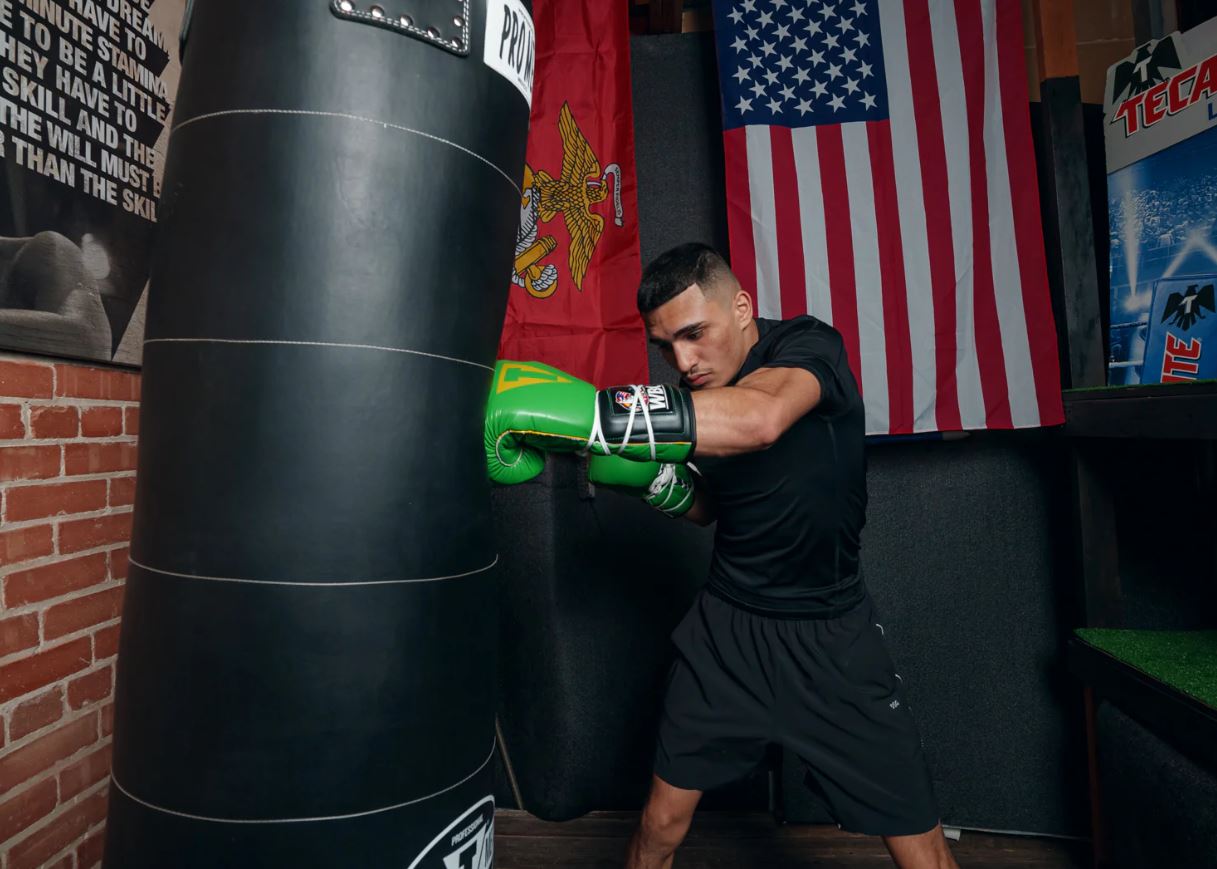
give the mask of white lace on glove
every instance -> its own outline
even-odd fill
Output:
[[[636,417],[640,407],[642,416],[647,432],[651,461],[656,459],[656,443],[644,385],[633,385],[628,388],[632,389],[634,399],[631,404],[625,432],[621,442],[616,451],[620,455],[631,442]],[[614,451],[606,438],[602,429],[599,396],[598,391],[594,398],[594,423],[584,451],[588,451],[597,445],[608,455]]]

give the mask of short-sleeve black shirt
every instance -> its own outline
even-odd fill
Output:
[[[730,385],[762,367],[798,367],[815,374],[821,386],[821,401],[766,450],[726,457],[698,457],[694,460],[717,504],[717,525],[709,581],[710,591],[750,609],[793,617],[829,617],[852,607],[865,594],[858,573],[858,551],[867,502],[863,403],[850,368],[841,334],[829,325],[809,315],[782,321],[757,319],[759,339]]]

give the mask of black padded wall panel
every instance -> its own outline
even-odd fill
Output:
[[[1096,445],[1096,459],[1102,462],[1103,472],[1119,483],[1114,488],[1124,618],[1126,627],[1148,629],[1211,629],[1217,626],[1217,538],[1210,534],[1192,534],[1188,529],[1213,528],[1217,521],[1217,445],[1212,441],[1115,440]]]
[[[1062,645],[1075,620],[1074,587],[1057,565],[1062,562],[1067,503],[1062,457],[1052,438],[1031,433],[978,435],[965,441],[878,446],[869,450],[869,510],[863,545],[864,574],[882,615],[890,647],[920,724],[944,820],[957,825],[1081,835],[1087,830],[1080,690],[1063,668]]]
[[[631,66],[635,119],[635,152],[638,176],[641,256],[644,265],[670,247],[696,239],[728,253],[720,99],[714,82],[717,71],[712,33],[635,37],[631,39]]]
[[[1217,865],[1217,770],[1208,769],[1183,754],[1113,704],[1101,701],[1097,706],[1096,722],[1100,796],[1110,856],[1119,869],[1145,869],[1149,867],[1188,867],[1192,869],[1214,869]]]
[[[500,722],[526,810],[549,819],[563,820],[593,810],[639,806],[650,780],[650,761],[659,697],[670,656],[667,637],[686,609],[708,566],[708,531],[670,519],[620,494],[601,492],[590,500],[581,462],[569,456],[553,456],[543,476],[532,483],[495,490],[494,502],[502,553],[500,673]]]

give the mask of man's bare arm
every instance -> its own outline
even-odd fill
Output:
[[[704,527],[716,522],[717,514],[716,504],[713,497],[701,476],[695,473],[693,477],[695,482],[694,503],[682,518]]]
[[[714,456],[729,456],[766,449],[778,440],[796,421],[815,407],[821,399],[821,388],[818,379],[808,371],[797,368],[761,368],[744,378],[735,386],[707,389],[692,393],[697,423],[697,442],[695,455]]]

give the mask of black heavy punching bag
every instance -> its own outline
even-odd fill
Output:
[[[494,545],[482,441],[483,417],[504,312],[519,210],[533,50],[530,16],[521,0],[196,0],[190,20],[161,201],[161,223],[147,314],[138,488],[118,669],[113,772],[105,863],[106,869],[254,867],[485,869],[493,860]]]

